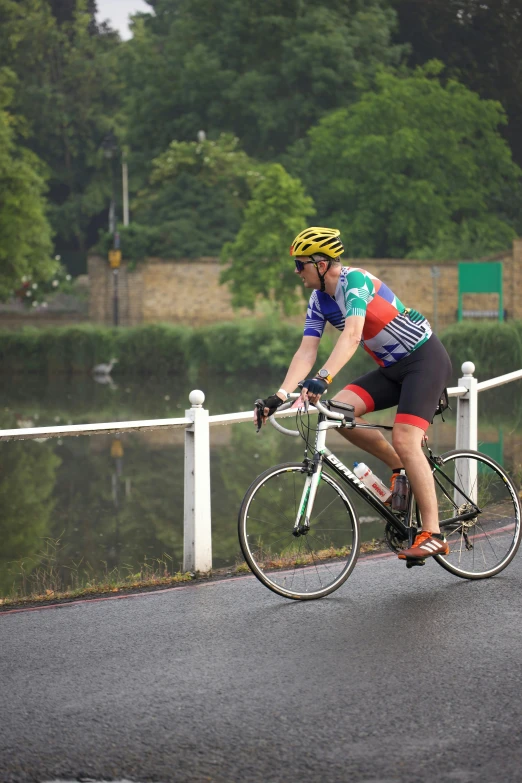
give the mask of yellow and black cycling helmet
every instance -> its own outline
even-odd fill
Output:
[[[312,256],[316,254],[321,254],[333,259],[339,257],[344,251],[343,245],[340,239],[340,230],[323,227],[310,227],[299,233],[294,240],[290,248],[290,256],[297,256],[301,255],[308,256]]]

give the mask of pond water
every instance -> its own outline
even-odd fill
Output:
[[[173,573],[181,569],[183,552],[183,500],[184,430],[129,434],[117,438],[101,435],[70,438],[0,443],[0,596],[8,595],[14,588],[29,591],[39,585],[52,589],[73,586],[115,571],[123,575],[139,572],[144,564]],[[0,428],[121,421],[184,416],[191,388],[202,388],[206,394],[205,406],[214,414],[251,409],[253,399],[276,388],[281,378],[218,378],[129,380],[116,376],[112,385],[100,385],[90,378],[69,380],[26,376],[1,383]],[[284,437],[268,426],[259,436],[251,423],[211,428],[211,470],[214,567],[232,566],[241,561],[236,529],[239,504],[251,481],[264,469],[279,462],[301,460],[305,446],[301,440]],[[480,449],[499,460],[518,480],[522,458],[520,381],[480,395],[479,430]],[[355,459],[364,460],[387,483],[387,468],[368,455],[363,455],[336,433],[329,433],[328,444],[349,467]],[[455,410],[430,429],[430,441],[439,452],[455,447]],[[363,540],[383,537],[383,525],[357,497]],[[392,423],[393,411],[368,416],[373,422]]]

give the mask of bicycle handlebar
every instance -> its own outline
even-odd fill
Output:
[[[330,411],[318,400],[313,406],[310,406],[311,411],[314,412],[319,411],[331,419],[342,421],[344,420],[343,414]],[[274,428],[283,434],[295,437],[302,437],[298,431],[288,429],[280,424],[273,415],[268,419]],[[294,403],[296,399],[300,397],[300,393],[293,393],[289,395],[289,400],[278,407],[278,412],[290,409]]]

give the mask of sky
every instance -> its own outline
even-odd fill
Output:
[[[122,38],[126,40],[130,37],[130,33],[128,25],[128,19],[129,15],[140,11],[150,12],[152,7],[143,0],[96,0],[98,10],[97,17],[98,21],[109,20],[113,28],[119,31]]]

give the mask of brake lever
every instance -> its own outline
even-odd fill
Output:
[[[308,413],[309,405],[309,400],[307,396],[303,401],[303,406],[305,414],[306,413]],[[302,391],[305,382],[304,380],[298,383],[297,385]]]
[[[256,425],[256,433],[259,433],[262,427],[263,421],[264,402],[260,399],[255,401]]]

